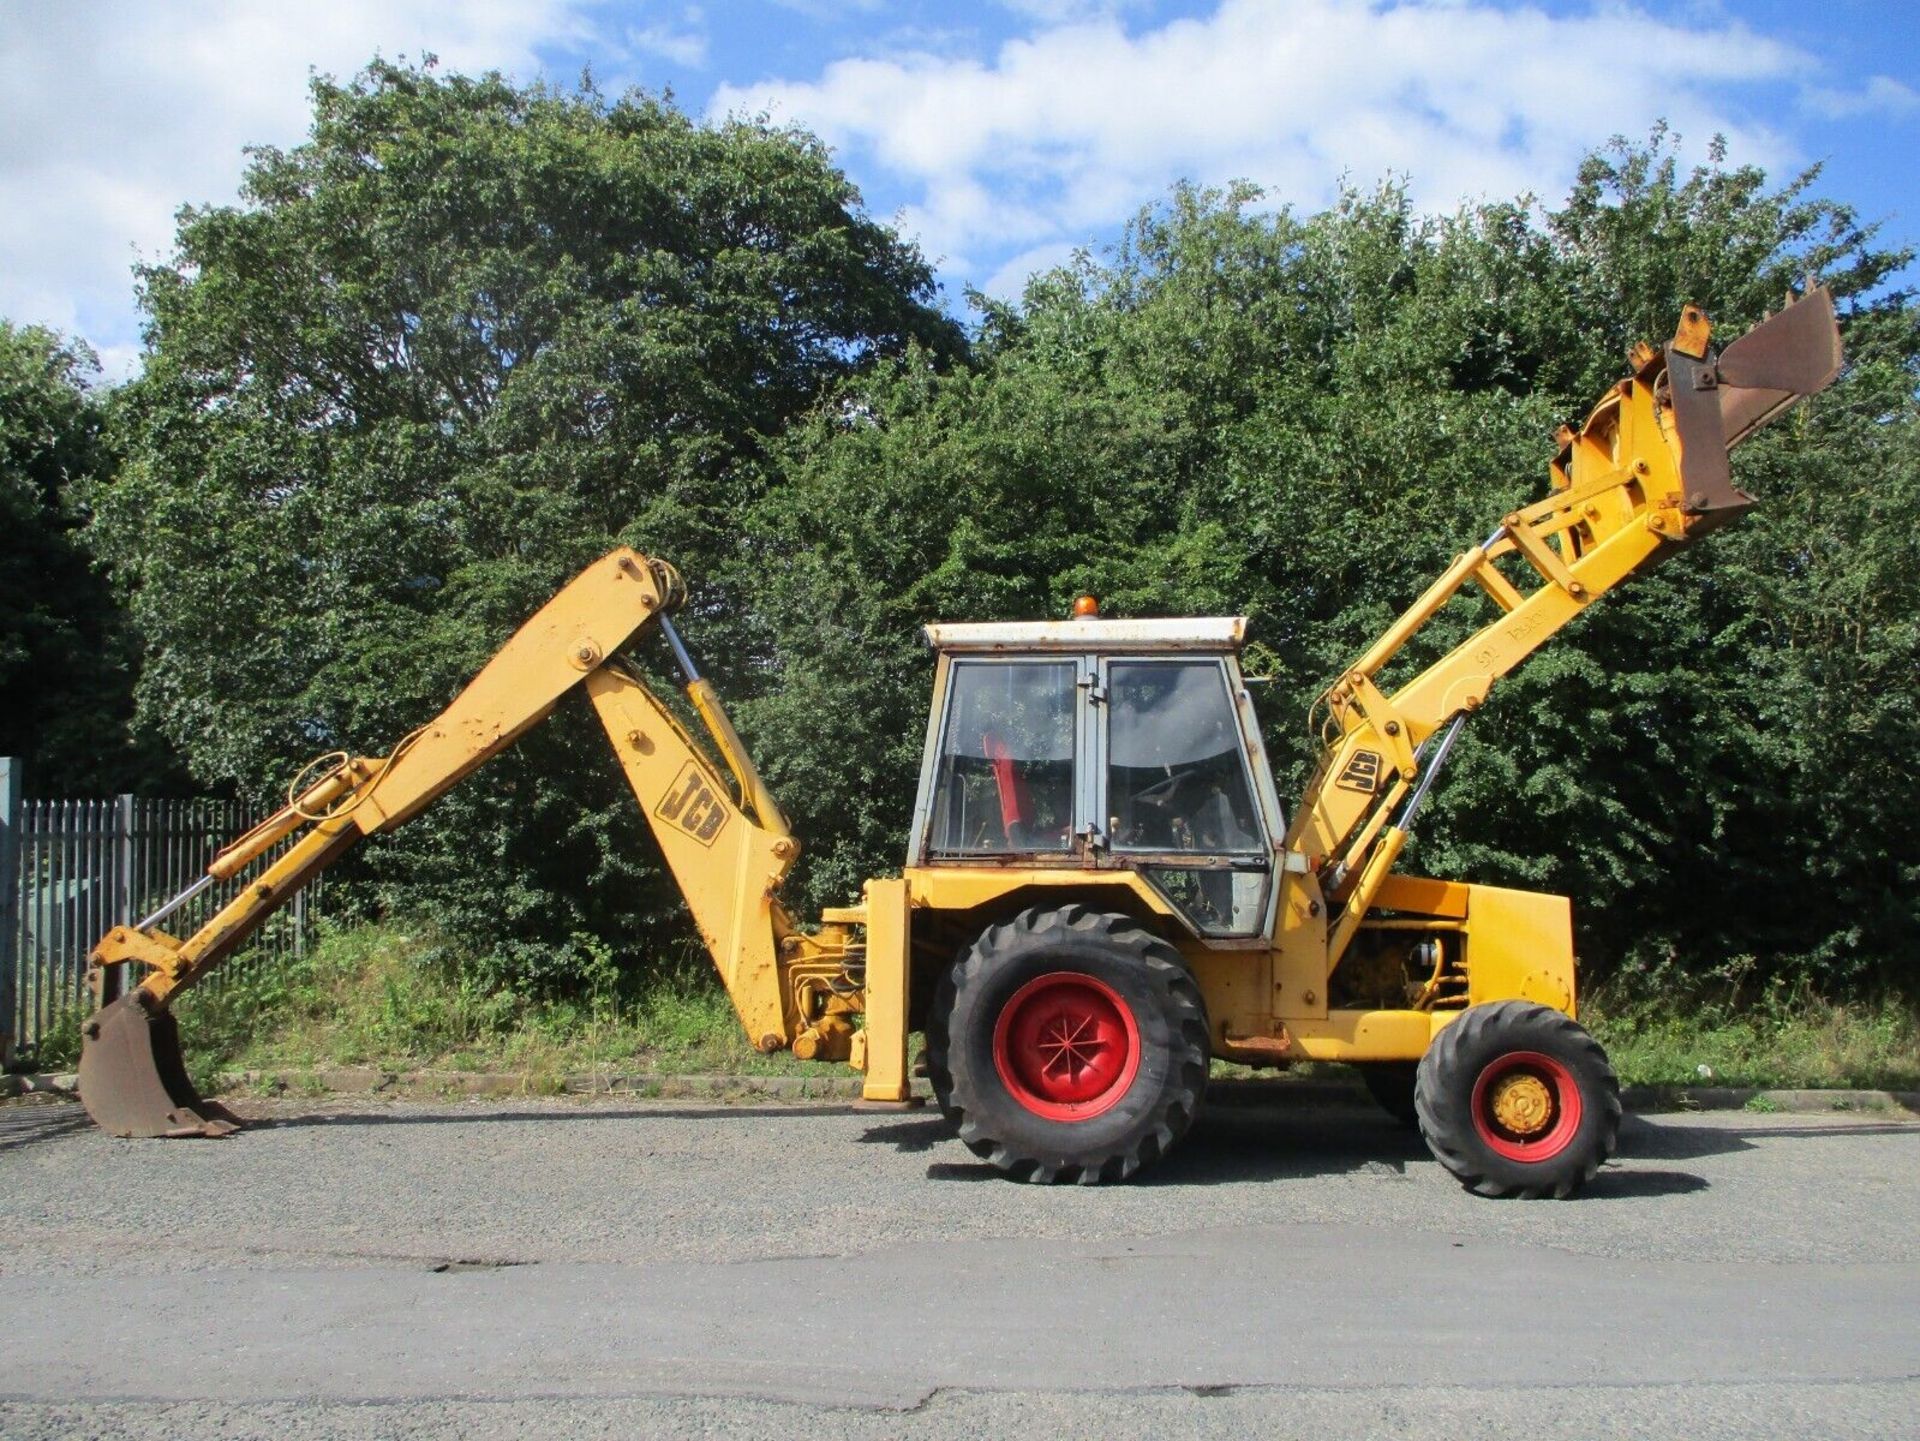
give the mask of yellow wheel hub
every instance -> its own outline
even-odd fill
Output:
[[[1515,1136],[1533,1136],[1547,1129],[1553,1115],[1553,1096],[1550,1087],[1538,1076],[1524,1072],[1513,1072],[1497,1080],[1492,1088],[1489,1100],[1493,1118],[1502,1129]]]

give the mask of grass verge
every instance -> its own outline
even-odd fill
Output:
[[[221,1071],[238,1069],[298,1075],[338,1067],[524,1074],[532,1090],[555,1087],[563,1076],[588,1072],[759,1075],[845,1074],[843,1066],[801,1062],[786,1054],[764,1055],[748,1045],[717,977],[704,965],[579,1000],[540,1001],[479,986],[440,937],[388,922],[324,932],[305,957],[276,967],[240,967],[182,998],[176,1006],[184,1052],[197,1085]]]
[[[1623,1084],[1752,1087],[1775,1089],[1920,1089],[1920,1008],[1895,998],[1838,1002],[1824,999],[1806,987],[1771,987],[1754,996],[1742,996],[1739,991],[1643,994],[1616,982],[1595,988],[1583,1001],[1581,1019],[1606,1048]]]
[[[389,922],[325,932],[304,958],[275,967],[237,965],[176,1005],[189,1069],[203,1088],[216,1072],[237,1069],[283,1074],[296,1086],[317,1072],[337,1067],[513,1073],[527,1077],[530,1090],[556,1087],[563,1076],[585,1073],[846,1076],[845,1066],[759,1053],[747,1044],[729,1002],[703,957],[637,986],[609,989],[583,1000],[542,1002],[480,987],[443,938]],[[1623,1084],[1779,1088],[1920,1089],[1920,1008],[1899,1000],[1831,1002],[1800,986],[1745,994],[1742,987],[1649,992],[1617,981],[1594,988],[1583,1000],[1582,1019],[1606,1047]],[[61,1018],[34,1063],[39,1070],[69,1069],[78,1058],[78,1014]],[[1243,1068],[1215,1064],[1216,1075],[1242,1075]],[[1344,1068],[1307,1066],[1300,1070],[1335,1075]]]

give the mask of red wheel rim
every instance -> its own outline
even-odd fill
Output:
[[[1482,1142],[1502,1158],[1524,1163],[1544,1162],[1563,1152],[1578,1133],[1583,1113],[1581,1093],[1570,1068],[1553,1057],[1538,1052],[1510,1052],[1484,1067],[1475,1083],[1471,1105],[1474,1126]]]
[[[1013,1098],[1029,1111],[1044,1118],[1063,1121],[1085,1120],[1106,1112],[1124,1096],[1138,1072],[1140,1049],[1138,1029],[1131,1009],[1111,987],[1087,974],[1061,971],[1041,976],[1023,985],[1002,1008],[993,1031],[993,1057],[999,1077]]]

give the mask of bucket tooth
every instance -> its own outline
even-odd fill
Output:
[[[80,1097],[91,1118],[108,1133],[124,1137],[161,1137],[224,1136],[240,1128],[238,1120],[225,1107],[201,1099],[187,1074],[181,1052],[177,1022],[169,1012],[148,1010],[142,993],[136,990],[100,1009],[83,1025],[79,1080]]]

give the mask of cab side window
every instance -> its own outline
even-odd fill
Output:
[[[1222,672],[1217,663],[1155,662],[1115,662],[1109,667],[1108,792],[1110,843],[1113,849],[1222,855],[1260,851],[1261,841],[1234,709]]]
[[[1204,936],[1241,937],[1256,935],[1264,921],[1271,883],[1271,866],[1254,801],[1234,706],[1223,669],[1215,662],[1114,661],[1108,666],[1107,803],[1110,844],[1114,851],[1154,854],[1140,871]]]
[[[931,835],[933,850],[948,855],[1002,852],[1065,852],[1071,846],[1076,727],[1077,668],[1073,662],[1007,662],[964,661],[951,666],[946,720],[937,765]]]

